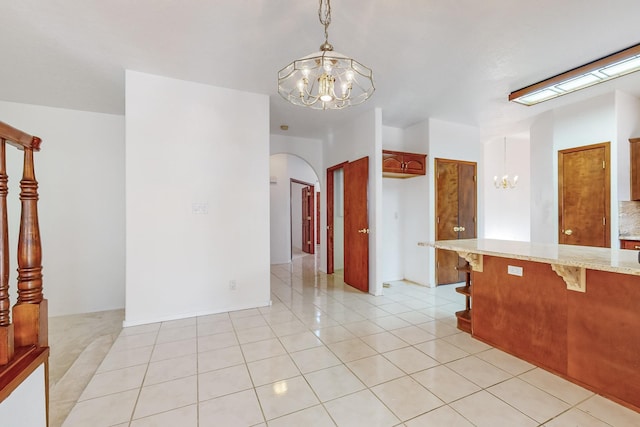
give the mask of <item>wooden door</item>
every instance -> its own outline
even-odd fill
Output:
[[[602,247],[610,247],[610,183],[609,160],[610,146],[608,142],[604,143],[558,151],[559,213],[559,243],[576,245]]]
[[[314,240],[314,218],[315,214],[314,203],[314,186],[306,186],[301,189],[302,193],[302,239],[301,246],[304,253],[314,254],[315,245]]]
[[[343,169],[348,162],[344,162],[327,168],[326,183],[326,200],[327,206],[326,210],[327,236],[326,234],[327,242],[327,274],[334,274],[334,209],[335,191],[334,174],[336,170]]]
[[[476,238],[477,234],[476,207],[477,203],[476,172],[476,163],[442,159],[436,159],[436,240],[446,240]],[[436,250],[436,284],[445,284],[461,282],[465,280],[465,274],[457,269],[465,265],[466,261],[459,257],[457,253],[452,251]]]
[[[320,227],[321,222],[320,203],[321,196],[320,192],[317,192],[316,195],[316,228],[315,226],[316,232],[316,245],[319,245],[320,243],[321,236]]]
[[[368,214],[368,168],[369,158],[365,157],[356,161],[347,163],[344,168],[344,282],[364,292],[368,292],[369,286],[369,237]]]

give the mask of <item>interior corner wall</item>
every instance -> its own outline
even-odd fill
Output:
[[[554,170],[554,148],[553,137],[554,117],[552,112],[546,112],[537,117],[530,127],[530,228],[531,242],[538,243],[552,244],[557,243],[557,210],[554,197],[554,189],[557,185],[557,179],[553,178],[558,175]]]
[[[382,280],[380,255],[379,249],[382,245],[382,112],[380,108],[375,108],[374,110],[365,112],[334,130],[325,142],[323,156],[325,165],[325,169],[345,161],[354,161],[365,156],[369,156],[369,179],[368,196],[369,230],[369,293],[376,295],[382,295]]]
[[[34,154],[35,174],[39,184],[39,196],[38,209],[42,247],[44,297],[48,299],[49,315],[54,316],[92,312],[123,308],[125,292],[125,185],[124,146],[125,124],[124,116],[80,111],[0,101],[0,120],[12,126],[42,138],[41,151]],[[14,251],[17,240],[19,219],[19,182],[22,176],[23,152],[7,146],[7,167],[9,178],[9,194],[8,199],[10,239]],[[15,252],[11,253],[10,295],[13,299],[16,295]]]
[[[447,122],[431,118],[429,122],[429,158],[428,162],[429,192],[429,224],[435,224],[436,217],[435,212],[435,158],[451,159],[477,163],[477,177],[485,176],[482,160],[482,147],[479,128],[470,126]],[[478,238],[484,238],[484,221],[483,217],[484,207],[484,189],[483,185],[477,185],[477,224]],[[429,276],[429,286],[435,286],[436,282],[435,273],[435,249],[427,248],[428,254]],[[435,241],[435,227],[431,227],[429,231],[429,241]]]
[[[221,88],[127,70],[126,75],[126,247],[127,254],[125,326],[268,305],[270,292],[269,247],[269,105],[268,96]]]
[[[501,138],[483,143],[483,165],[487,175],[478,180],[478,186],[483,186],[485,197],[484,204],[485,208],[484,217],[484,238],[523,241],[530,241],[530,217],[531,213],[530,202],[531,198],[530,159],[530,142],[528,137],[511,136],[506,138],[506,162],[505,158],[505,140]],[[518,180],[515,188],[495,188],[493,176],[500,178],[506,173],[512,178],[517,175]]]

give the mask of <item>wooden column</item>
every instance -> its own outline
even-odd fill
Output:
[[[6,173],[6,158],[5,153],[6,143],[5,139],[0,139],[0,218],[1,223],[0,238],[0,366],[5,365],[13,358],[14,352],[14,331],[10,316],[9,281],[9,258],[8,235],[7,203],[8,185],[8,177]]]
[[[48,346],[47,307],[47,300],[43,298],[41,247],[37,208],[38,194],[38,184],[35,178],[33,156],[33,150],[38,149],[40,140],[34,136],[33,147],[24,147],[24,162],[23,177],[20,183],[21,190],[20,197],[22,207],[18,245],[18,299],[13,311],[15,342],[16,347],[29,345]]]

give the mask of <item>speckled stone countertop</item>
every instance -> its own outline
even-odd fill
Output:
[[[526,242],[486,239],[463,239],[459,240],[444,240],[426,243],[422,242],[418,245],[460,252],[493,256],[562,265],[634,275],[640,275],[640,265],[637,251],[556,244],[543,244]]]
[[[640,202],[636,201],[619,201],[619,238],[622,240],[640,240]]]

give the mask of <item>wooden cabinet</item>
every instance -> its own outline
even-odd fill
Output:
[[[634,240],[620,240],[620,248],[623,249],[636,250],[640,250],[640,241]]]
[[[383,150],[383,177],[400,178],[408,178],[427,174],[426,173],[426,155],[424,154],[402,152],[386,150]]]
[[[629,139],[630,145],[630,195],[631,200],[640,200],[640,138],[633,138]]]

